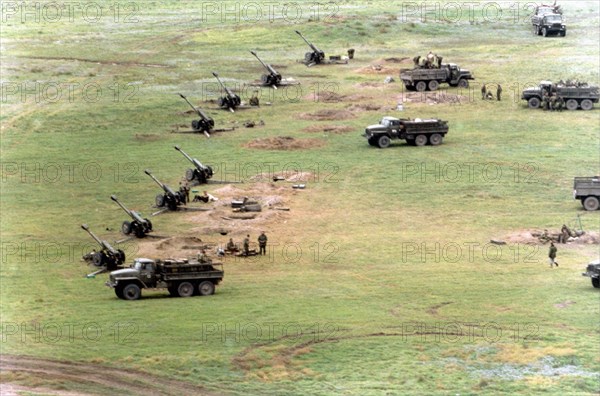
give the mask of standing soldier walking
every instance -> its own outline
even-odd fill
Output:
[[[266,247],[268,238],[266,236],[264,231],[262,231],[258,238],[259,248],[259,254],[262,255],[266,255]]]
[[[243,241],[243,254],[246,256],[250,255],[249,254],[249,233]]]
[[[481,90],[482,100],[485,100],[486,96],[486,88],[485,84],[483,84]]]
[[[549,259],[549,263],[551,268],[553,267],[553,263],[556,267],[558,267],[558,263],[559,262],[555,261],[557,250],[553,242],[551,242],[549,250],[549,256],[548,254]]]
[[[496,93],[497,99],[497,101],[501,101],[501,98],[502,88],[500,84],[498,84]]]

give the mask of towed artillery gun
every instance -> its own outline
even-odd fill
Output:
[[[210,133],[219,132],[232,131],[236,128],[228,128],[214,129],[215,124],[214,120],[210,117],[201,109],[197,108],[190,103],[188,99],[184,95],[180,94],[178,95],[185,100],[201,119],[195,120],[191,123],[192,129],[191,131],[176,131],[182,133],[203,133],[205,136],[210,138]]]
[[[129,209],[119,201],[115,195],[111,195],[111,199],[119,205],[130,217],[132,221],[125,221],[122,223],[121,230],[124,235],[129,235],[133,234],[138,238],[144,238],[149,233],[153,231],[152,224],[150,220],[146,218],[142,218],[140,214],[137,212]]]
[[[126,257],[124,251],[120,249],[116,249],[109,244],[108,242],[97,237],[89,228],[87,224],[82,224],[81,228],[85,230],[100,246],[101,250],[91,254],[91,262],[97,267],[102,267],[102,268],[88,275],[87,277],[92,277],[98,274],[108,271],[112,271],[120,268],[125,261]]]
[[[191,157],[186,153],[178,146],[174,146],[175,150],[179,151],[180,153],[194,165],[195,169],[187,169],[185,176],[187,181],[190,182],[196,181],[198,185],[199,184],[206,184],[213,175],[213,171],[211,167],[204,165],[196,159]]]
[[[163,211],[167,209],[173,211],[177,210],[179,206],[185,204],[185,197],[180,191],[176,191],[172,190],[169,186],[159,181],[147,168],[144,172],[156,182],[163,190],[164,194],[158,194],[155,199],[156,207],[161,208],[167,207]],[[155,215],[161,213],[161,211],[152,214]]]
[[[235,94],[228,88],[225,85],[221,80],[216,72],[212,72],[213,75],[217,80],[226,93],[226,95],[220,98],[218,103],[221,108],[230,110],[231,112],[235,112],[235,109],[241,105],[241,100],[239,96]]]
[[[240,181],[220,181],[210,180],[213,175],[213,169],[208,165],[203,164],[195,158],[193,158],[183,151],[178,145],[174,146],[175,150],[179,151],[185,158],[193,164],[195,169],[188,168],[186,171],[185,177],[187,181],[192,183],[195,182],[195,185],[206,184],[232,184],[243,183]]]
[[[329,60],[326,60],[325,53],[310,42],[298,31],[295,31],[307,44],[312,50],[312,52],[306,52],[304,59],[298,62],[305,64],[308,68],[316,64],[348,64],[347,57],[342,60],[342,56],[329,56]]]
[[[251,54],[255,56],[258,60],[268,72],[268,74],[263,74],[261,77],[261,81],[264,86],[270,86],[277,90],[277,85],[280,85],[282,81],[282,75],[278,72],[269,64],[264,63],[258,56],[255,51],[250,51]]]

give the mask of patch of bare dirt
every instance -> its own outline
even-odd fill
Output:
[[[543,244],[548,242],[542,242],[538,237],[543,234],[544,230],[536,229],[531,229],[529,230],[522,230],[516,231],[506,236],[503,240],[509,243],[532,244]],[[567,242],[567,245],[572,244],[600,244],[600,234],[595,231],[588,231],[582,235],[571,240]],[[549,234],[551,236],[558,233],[550,230]]]
[[[325,109],[310,113],[303,113],[299,115],[300,119],[308,120],[321,121],[325,121],[342,120],[356,118],[355,114],[350,111],[346,110]]]
[[[26,356],[11,355],[3,354],[0,360],[0,372],[25,373],[29,375],[51,383],[56,381],[86,384],[98,389],[98,394],[162,395],[180,395],[184,394],[213,395],[203,387],[180,381],[154,375],[140,371],[122,368],[114,368],[96,364],[45,359]],[[2,386],[2,395],[7,394],[6,382]],[[69,392],[61,393],[66,395],[77,394]]]
[[[360,88],[380,88],[388,85],[390,84],[385,84],[382,82],[363,82],[355,84],[355,87]]]
[[[347,106],[346,109],[353,112],[371,111],[375,111],[388,110],[389,106],[379,104],[359,103],[357,104],[352,104]]]
[[[138,134],[136,133],[134,137],[136,140],[141,141],[145,141],[150,142],[159,140],[161,137],[160,135],[156,134]]]
[[[277,137],[263,138],[258,138],[251,141],[246,144],[245,147],[254,149],[277,150],[293,150],[317,148],[325,145],[325,141],[318,139],[297,139],[292,137],[282,136]]]
[[[303,129],[303,131],[311,133],[326,133],[341,134],[350,132],[355,131],[355,128],[349,126],[341,125],[313,125]]]
[[[432,92],[407,92],[397,95],[396,98],[398,103],[424,103],[432,105],[437,104],[456,103],[454,104],[464,103],[467,101],[467,97],[462,95],[450,94],[444,91],[436,91]]]
[[[386,58],[385,61],[389,63],[411,63],[412,61],[413,60],[409,57],[404,57],[400,58],[394,57],[389,57],[391,58]]]
[[[567,308],[567,307],[576,303],[576,302],[568,300],[567,300],[560,303],[554,304],[554,307],[561,309]]]

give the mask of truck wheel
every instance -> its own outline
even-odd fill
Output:
[[[155,203],[157,207],[163,207],[165,204],[165,199],[164,195],[160,194],[158,194],[155,198]]]
[[[545,37],[547,37],[548,33],[547,28],[545,27],[543,28],[542,29],[542,35]]]
[[[215,290],[215,287],[213,283],[209,281],[204,281],[200,283],[198,287],[198,291],[200,295],[205,296],[214,294]]]
[[[584,110],[591,110],[593,107],[593,103],[591,100],[587,99],[586,99],[582,101],[581,102],[581,108]]]
[[[529,108],[536,109],[540,107],[541,103],[540,99],[537,97],[531,97],[528,101],[528,106]]]
[[[124,299],[123,289],[124,288],[120,286],[122,285],[117,285],[115,288],[115,292],[116,296],[120,299]]]
[[[600,206],[600,202],[597,197],[593,196],[589,196],[584,199],[583,203],[583,207],[588,211],[593,211],[597,210]]]
[[[572,111],[577,109],[579,105],[578,106],[578,102],[574,99],[570,99],[566,101],[566,107],[567,109]]]
[[[389,147],[390,143],[390,139],[389,137],[384,135],[385,136],[381,136],[378,140],[378,144],[379,148],[385,148]]]
[[[135,300],[139,299],[141,295],[141,290],[140,288],[137,284],[131,283],[124,286],[123,291],[123,298],[127,300]]]
[[[191,297],[194,293],[194,286],[189,282],[181,282],[177,288],[178,294],[181,297]]]
[[[458,87],[461,88],[468,88],[469,84],[468,80],[464,79],[460,79],[458,82]]]
[[[128,235],[132,232],[132,226],[130,222],[128,221],[124,221],[122,224],[121,230],[123,234]]]
[[[430,91],[436,91],[439,87],[439,82],[438,84],[437,80],[432,80],[428,83],[428,87]]]
[[[441,144],[443,139],[442,135],[440,134],[433,134],[429,137],[429,141],[431,145],[436,146]]]
[[[417,91],[420,92],[424,92],[426,90],[427,86],[427,84],[423,81],[418,81],[415,86]]]
[[[427,139],[426,135],[417,135],[415,138],[415,145],[418,146],[423,146],[427,144]]]
[[[591,281],[594,288],[600,288],[600,278],[592,278]]]

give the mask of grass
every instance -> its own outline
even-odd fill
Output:
[[[9,94],[2,104],[2,263],[0,274],[2,309],[2,352],[95,363],[142,370],[195,383],[228,394],[474,394],[520,393],[591,394],[597,392],[598,353],[598,292],[579,273],[598,252],[597,245],[559,246],[559,270],[546,267],[546,246],[509,245],[489,248],[488,241],[525,229],[556,229],[580,216],[585,230],[598,230],[598,213],[585,213],[571,197],[572,177],[598,173],[598,110],[555,113],[527,110],[520,98],[522,87],[543,79],[579,78],[598,85],[598,36],[588,30],[598,24],[598,6],[593,2],[565,3],[570,33],[564,38],[533,37],[527,23],[442,23],[407,21],[383,2],[371,1],[368,7],[349,2],[340,3],[340,17],[290,24],[281,19],[251,23],[203,19],[191,2],[160,2],[140,10],[138,23],[126,24],[107,19],[91,25],[80,19],[53,24],[7,23],[2,27],[2,81],[48,87],[50,83],[77,84],[71,102],[64,91],[60,101]],[[267,228],[274,251],[270,257],[249,261],[227,261],[225,280],[212,298],[168,299],[163,292],[144,292],[144,299],[129,304],[119,300],[103,284],[104,278],[87,279],[79,257],[94,246],[78,226],[83,222],[112,242],[124,214],[108,199],[114,192],[132,207],[148,213],[156,188],[141,171],[148,168],[167,183],[175,186],[187,165],[172,148],[174,143],[233,178],[247,178],[246,169],[282,170],[296,165],[316,177],[294,200],[290,220]],[[384,81],[385,76],[357,73],[376,60],[427,53],[431,49],[474,73],[476,79],[462,104],[407,104],[404,116],[448,119],[451,130],[442,146],[417,148],[398,143],[385,151],[371,148],[360,135],[363,128],[381,118],[383,112],[357,112],[354,118],[340,121],[300,121],[297,114],[344,108],[348,103],[321,103],[306,99],[317,89],[334,90],[343,95],[363,94],[371,102],[394,106],[402,87],[397,83],[378,89],[360,87],[359,83]],[[302,82],[301,90],[261,91],[274,105],[232,114],[209,109],[218,126],[262,118],[266,127],[205,137],[168,134],[173,125],[192,122],[176,92],[183,92],[196,104],[215,93],[211,70],[217,70],[233,87],[258,78],[263,71],[247,51],[255,48],[264,59]],[[537,373],[517,380],[497,375],[481,380],[477,370],[528,367],[549,355],[561,366],[576,365],[579,375],[560,375],[560,380]],[[305,67],[293,62],[308,50],[294,31],[298,29],[329,54],[356,48],[356,60],[348,66]],[[246,142],[271,135],[322,139],[327,144],[319,149],[280,152],[248,149]],[[153,221],[163,234],[192,233],[185,213],[158,217]],[[505,98],[501,103],[479,101],[479,83],[502,83]],[[303,129],[315,124],[348,126],[357,131],[343,134],[306,133]],[[39,385],[79,390],[83,385],[51,379]],[[83,85],[101,88],[97,102],[85,101]],[[9,375],[5,381],[37,386],[36,378]],[[285,255],[283,248],[294,246],[303,252],[297,260]],[[166,65],[153,67],[117,64],[113,61]],[[77,58],[96,61],[47,60],[43,57]],[[418,334],[419,325],[443,335]],[[220,242],[219,235],[197,235],[204,240]],[[569,61],[575,47],[579,61]],[[134,257],[137,246],[126,245]]]

